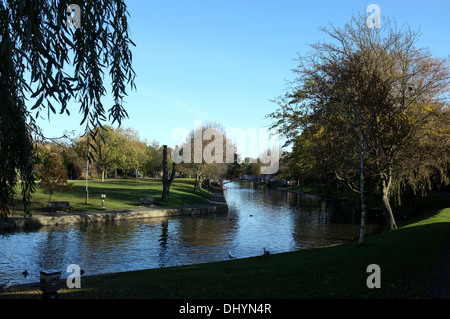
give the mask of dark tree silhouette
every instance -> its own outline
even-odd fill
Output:
[[[75,0],[26,0],[14,1],[0,0],[0,99],[1,103],[0,114],[0,216],[6,216],[14,196],[17,182],[21,180],[23,201],[26,213],[29,212],[31,194],[34,190],[33,161],[33,141],[44,138],[31,113],[37,117],[45,112],[50,119],[50,114],[58,112],[70,114],[69,101],[74,101],[80,104],[80,112],[84,115],[82,123],[86,125],[86,132],[91,132],[109,118],[114,122],[120,123],[128,115],[122,104],[128,86],[134,88],[134,75],[130,47],[134,43],[129,39],[127,18],[128,14],[124,0],[91,0],[87,1]],[[107,110],[101,99],[106,93],[103,80],[104,70],[109,70],[113,95],[115,103]],[[26,105],[26,100],[31,101],[30,112]]]

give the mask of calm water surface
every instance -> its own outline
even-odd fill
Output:
[[[284,252],[341,243],[358,238],[360,216],[349,207],[343,205],[306,196],[274,190],[248,183],[228,183],[225,195],[230,208],[228,212],[194,217],[189,216],[173,218],[156,218],[105,224],[98,224],[45,228],[32,232],[19,232],[0,235],[0,284],[12,280],[13,284],[38,282],[41,270],[60,270],[64,279],[69,275],[66,271],[68,264],[78,264],[89,275],[227,260],[229,250],[238,258],[261,255],[264,247],[272,253]],[[382,230],[382,220],[368,220],[368,233],[378,232]],[[26,278],[21,274],[25,269],[29,273]]]

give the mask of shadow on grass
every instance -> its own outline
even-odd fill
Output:
[[[437,258],[450,231],[449,218],[444,216],[443,222],[437,221],[416,225],[382,233],[368,237],[365,245],[359,245],[355,242],[335,246],[276,254],[266,257],[256,257],[204,264],[126,272],[105,277],[97,276],[82,278],[82,289],[73,290],[63,289],[60,294],[60,299],[93,298],[160,298],[173,299],[188,298],[192,299],[217,298],[251,299],[270,298],[277,299],[318,298],[427,298],[434,297],[429,293],[437,287],[435,268]],[[381,270],[381,289],[369,289],[365,283],[369,275],[366,268],[371,264],[378,264]],[[18,293],[12,292],[7,294],[0,294],[0,298],[16,298]],[[35,298],[35,294],[25,290],[20,298]]]
[[[154,197],[160,199],[162,192],[162,182],[159,180],[147,180],[121,179],[119,180],[105,180],[105,182],[88,180],[88,204],[85,203],[86,197],[86,186],[84,180],[70,181],[74,184],[72,191],[67,193],[55,192],[52,197],[52,201],[69,201],[73,211],[85,211],[111,209],[124,209],[141,207],[140,197]],[[199,204],[203,204],[208,201],[209,196],[198,192],[193,192],[193,181],[188,179],[175,179],[171,188],[170,201],[163,203],[156,201],[163,206],[177,206]],[[36,191],[32,196],[31,208],[32,214],[48,213],[47,203],[50,195],[44,193],[42,189],[37,184]],[[14,215],[18,216],[23,215],[23,205],[18,195],[14,201]],[[105,207],[102,207],[102,203],[100,194],[106,194]]]

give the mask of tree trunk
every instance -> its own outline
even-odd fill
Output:
[[[168,165],[167,156],[167,145],[164,145],[163,148],[163,191],[161,199],[163,200],[167,200],[169,199],[169,195],[170,187],[175,175],[176,171],[176,164],[177,163],[173,162],[172,171],[170,177],[169,176],[168,168],[167,163]]]
[[[360,190],[361,218],[360,230],[359,245],[364,244],[365,234],[366,205],[365,198],[365,164],[367,145],[367,141],[364,137],[364,135],[362,131],[362,127],[360,119],[360,111],[358,107],[354,104],[354,113],[356,118],[357,124],[357,130],[359,139],[359,143],[356,145],[359,151],[360,159]]]
[[[202,177],[198,175],[197,175],[195,179],[194,186],[194,193],[197,190],[201,190],[202,188]]]
[[[360,231],[359,244],[363,244],[364,243],[365,233],[365,220],[366,214],[365,193],[365,153],[363,149],[360,153],[360,190],[361,212],[361,218]]]
[[[86,188],[86,195],[85,204],[88,204],[89,194],[88,187],[88,183],[89,167],[89,160],[87,160],[86,163],[86,182],[85,180]]]
[[[198,180],[197,189],[200,190],[202,189],[202,179],[200,175],[198,178]]]
[[[411,187],[408,187],[407,193],[409,198],[409,202],[411,205],[412,214],[415,215],[417,215],[420,211],[421,209],[419,199],[417,194],[413,191]]]
[[[396,229],[399,227],[397,227],[390,203],[389,196],[389,192],[391,184],[391,181],[392,177],[390,175],[382,179],[382,199],[383,209],[386,217],[388,229],[393,230],[391,229]]]
[[[196,177],[194,183],[194,192],[197,190],[198,186],[198,177]]]
[[[101,171],[101,181],[104,182],[105,178],[105,171],[103,168]]]

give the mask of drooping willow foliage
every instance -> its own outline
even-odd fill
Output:
[[[134,81],[135,75],[132,65],[132,56],[130,48],[133,44],[128,33],[128,13],[124,0],[0,0],[0,215],[4,217],[10,210],[17,183],[21,181],[22,197],[25,212],[30,214],[30,198],[34,189],[33,162],[33,144],[35,139],[42,135],[34,120],[33,115],[64,113],[70,114],[69,101],[77,103],[84,120],[79,125],[86,125],[86,132],[93,132],[108,119],[120,124],[128,115],[122,104],[128,88],[135,88]],[[104,105],[102,101],[107,93],[104,80],[107,71],[111,81],[111,93],[115,102],[111,105]]]

